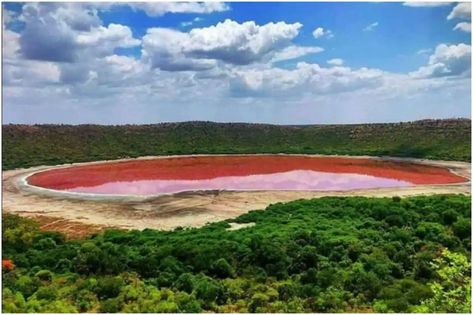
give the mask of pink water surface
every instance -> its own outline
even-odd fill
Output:
[[[296,170],[286,172],[267,174],[261,174],[245,176],[228,176],[197,180],[165,180],[161,179],[149,180],[125,181],[110,182],[94,186],[69,188],[67,191],[84,193],[105,194],[130,195],[154,195],[187,191],[210,190],[299,190],[319,191],[345,190],[390,187],[397,187],[412,186],[413,184],[406,181],[360,174],[319,172],[307,170]]]

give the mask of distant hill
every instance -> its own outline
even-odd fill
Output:
[[[426,120],[400,123],[333,125],[318,125],[288,126],[261,124],[198,122],[166,123],[147,125],[123,125],[115,126],[93,125],[19,125],[15,124],[3,125],[3,169],[9,169],[39,165],[50,165],[66,163],[154,155],[182,154],[243,153],[291,153],[377,155],[471,161],[471,119],[449,119],[447,120]]]

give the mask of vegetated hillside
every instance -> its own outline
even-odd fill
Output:
[[[63,235],[55,232],[40,232],[33,220],[7,215],[3,221],[3,312],[10,312],[244,312],[391,312],[470,313],[471,197],[458,196],[429,196],[406,198],[329,197],[271,205],[266,210],[253,211],[232,220],[210,224],[202,228],[180,229],[173,231],[122,231],[110,230],[85,240],[66,241]],[[232,231],[227,230],[231,221],[241,223],[254,222],[254,226]]]
[[[381,155],[469,161],[471,157],[471,121],[467,119],[453,119],[449,120],[427,120],[403,123],[344,125],[284,126],[259,124],[198,122],[166,123],[151,125],[126,125],[114,126],[92,125],[3,125],[3,168],[8,169],[46,164],[50,165],[72,162],[112,159],[150,155],[228,153],[305,153],[367,155]]]

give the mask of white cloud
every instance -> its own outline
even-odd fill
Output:
[[[335,59],[331,59],[327,61],[328,64],[336,66],[340,66],[343,65],[344,61],[342,59],[338,58],[333,58]]]
[[[320,117],[320,122],[349,122],[398,116],[400,106],[409,109],[402,113],[412,113],[412,103],[430,110],[436,104],[446,115],[457,111],[448,105],[454,94],[461,108],[470,108],[463,105],[469,99],[470,79],[467,75],[471,67],[468,58],[471,53],[468,45],[440,45],[431,56],[427,65],[414,74],[396,74],[377,69],[347,67],[337,58],[327,61],[328,66],[299,62],[293,69],[291,64],[281,68],[276,67],[276,61],[293,59],[323,51],[321,47],[299,46],[294,43],[302,24],[281,22],[258,25],[254,22],[239,23],[228,20],[211,27],[199,28],[185,32],[163,28],[150,28],[143,39],[134,38],[129,26],[116,24],[104,25],[97,12],[113,5],[82,3],[27,3],[19,17],[25,24],[25,31],[20,34],[6,28],[3,33],[3,73],[5,118],[7,122],[116,123],[141,123],[168,120],[237,120],[291,123],[309,123]],[[142,58],[118,55],[115,48],[138,46],[142,42]],[[166,4],[166,9],[147,9],[149,14],[161,15],[165,12],[204,9]],[[322,36],[334,35],[328,30],[322,29]],[[383,114],[371,115],[375,111]]]
[[[140,3],[140,2],[127,3],[130,7],[136,10],[143,10],[147,15],[152,17],[161,16],[167,13],[198,13],[202,14],[205,13],[220,12],[229,10],[229,7],[225,3],[212,1],[213,2],[144,2]],[[123,5],[116,3],[112,5]]]
[[[367,26],[362,30],[368,32],[370,31],[373,31],[377,28],[379,24],[378,22],[375,22]]]
[[[60,71],[56,64],[49,62],[44,62],[32,60],[22,60],[18,54],[20,47],[19,42],[20,34],[4,28],[3,33],[2,49],[3,63],[3,86],[9,86],[13,85],[20,86],[44,86],[44,84],[54,84],[59,82]]]
[[[189,21],[185,21],[180,23],[181,26],[183,27],[187,27],[199,22],[203,20],[203,18],[199,17],[195,17],[195,18]]]
[[[39,3],[40,11],[40,16],[44,17],[46,12],[42,10],[46,7],[52,17],[55,17],[59,23],[64,23],[74,31],[89,31],[92,27],[96,27],[100,25],[101,21],[95,8],[84,3],[59,3],[52,5],[48,8],[44,3]]]
[[[59,83],[60,71],[56,64],[49,62],[40,62],[32,60],[24,61],[20,62],[16,60],[4,61],[3,76],[3,82],[4,86],[9,86],[42,87]]]
[[[452,29],[455,30],[460,30],[466,32],[471,33],[471,23],[467,22],[460,22]]]
[[[74,62],[88,55],[96,53],[101,54],[111,53],[116,47],[129,47],[139,45],[140,41],[134,38],[129,27],[117,24],[111,24],[106,27],[102,25],[95,9],[88,7],[82,3],[26,3],[23,8],[20,18],[26,25],[19,38],[20,52],[26,59],[59,62]]]
[[[115,24],[111,23],[108,27],[100,26],[92,29],[88,32],[79,33],[77,36],[76,41],[79,45],[92,46],[98,45],[102,45],[105,43],[110,44],[114,47],[122,47],[124,48],[136,46],[140,44],[140,40],[133,38],[132,32],[128,26],[124,26],[119,24]]]
[[[220,60],[235,64],[247,64],[259,59],[264,55],[274,50],[288,45],[292,39],[297,36],[302,25],[299,23],[288,24],[284,22],[270,23],[260,26],[252,21],[245,22],[240,24],[234,21],[226,20],[211,27],[193,29],[189,34],[189,40],[188,45],[185,49],[198,56]]]
[[[447,17],[448,20],[455,19],[455,18],[462,19],[471,19],[471,3],[469,2],[464,2],[456,5],[451,12]]]
[[[452,2],[424,2],[414,1],[416,2],[410,1],[412,2],[404,2],[403,4],[404,6],[415,7],[438,7],[447,6],[452,4]]]
[[[245,65],[262,60],[266,56],[290,45],[292,39],[297,36],[302,25],[301,23],[288,24],[284,22],[270,23],[261,26],[252,21],[245,22],[241,24],[231,20],[226,20],[214,26],[193,29],[189,32],[183,32],[162,28],[156,28],[148,29],[147,33],[143,38],[143,57],[150,62],[153,67],[169,71],[202,70],[212,68],[218,61],[236,65]]]
[[[100,79],[114,81],[116,76],[110,75],[112,67],[107,63],[105,58],[113,54],[117,47],[127,48],[139,45],[141,41],[133,37],[131,30],[128,26],[112,23],[107,26],[103,26],[95,8],[91,7],[84,3],[28,3],[23,6],[19,19],[25,24],[24,30],[18,34],[5,29],[4,44],[4,58],[8,57],[9,61],[5,65],[5,72],[8,78],[6,84],[28,86],[35,84],[45,84],[49,83],[69,85],[77,85]],[[43,73],[44,79],[38,79],[38,73]]]
[[[7,26],[9,24],[18,18],[18,14],[16,12],[9,10],[4,7],[2,7],[2,11],[3,27]]]
[[[118,55],[111,55],[104,58],[106,62],[120,72],[129,72],[139,67],[139,61],[138,61],[131,57]]]
[[[64,10],[59,10],[58,5],[50,3],[42,4],[32,3],[24,4],[20,19],[25,22],[25,28],[22,32],[19,41],[21,54],[28,59],[49,61],[72,62],[76,57],[76,53],[77,45],[75,41],[75,33],[72,26],[68,24],[67,18],[68,14],[64,14],[66,10],[81,11],[75,6],[69,6],[64,8]],[[63,14],[56,14],[61,12]]]
[[[415,78],[451,77],[456,76],[460,77],[470,75],[471,73],[471,46],[462,43],[457,45],[451,45],[441,44],[436,47],[435,52],[431,55],[427,66],[420,67],[417,71],[410,73],[411,76]]]
[[[4,19],[3,30],[2,45],[3,78],[2,82],[4,86],[13,86],[11,85],[28,87],[35,86],[43,86],[49,84],[54,84],[58,83],[60,74],[59,69],[54,63],[48,62],[41,62],[33,60],[22,60],[19,55],[20,47],[20,34],[4,27],[12,20]],[[13,14],[7,14],[8,17],[17,17]],[[5,18],[5,9],[2,16]]]
[[[309,54],[313,54],[318,53],[323,51],[324,49],[320,47],[302,46],[297,46],[293,45],[285,48],[280,51],[275,52],[273,57],[271,58],[271,62],[276,62],[286,60],[295,59]]]
[[[334,94],[352,91],[367,88],[373,88],[383,83],[383,72],[377,69],[362,68],[355,70],[345,67],[339,67],[323,68],[316,64],[311,64],[302,62],[297,64],[296,68],[291,70],[278,68],[259,68],[236,70],[232,73],[231,86],[232,93],[236,96],[269,96],[288,97],[296,95],[309,94]]]
[[[204,59],[200,59],[186,56],[185,48],[189,40],[189,34],[174,30],[162,28],[154,28],[148,29],[147,33],[143,38],[142,58],[150,64],[152,68],[157,68],[168,71],[198,71],[213,68],[216,64],[215,60]]]
[[[16,58],[18,52],[20,48],[19,41],[19,37],[21,36],[17,33],[7,29],[3,28],[2,49],[2,55],[4,60],[6,60]]]
[[[325,29],[321,27],[319,27],[315,29],[312,34],[313,34],[314,37],[317,38],[325,37],[329,39],[334,37],[333,31]]]

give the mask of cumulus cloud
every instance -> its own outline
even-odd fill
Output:
[[[2,10],[3,27],[4,27],[11,23],[15,20],[17,19],[18,15],[16,12],[9,10],[3,7]]]
[[[193,58],[186,55],[185,47],[189,40],[189,35],[186,33],[164,28],[153,28],[148,30],[147,33],[143,38],[142,58],[150,64],[152,68],[158,68],[167,71],[199,71],[213,68],[216,64],[215,60]]]
[[[60,71],[58,67],[54,63],[46,62],[29,61],[22,63],[16,63],[14,67],[5,67],[4,80],[5,85],[27,86],[42,87],[53,85],[59,83]]]
[[[51,12],[53,16],[55,16],[58,21],[63,22],[74,31],[89,31],[93,27],[97,27],[101,24],[101,20],[98,16],[98,11],[94,8],[86,4],[76,3],[59,3],[51,6],[50,14]],[[45,3],[41,3],[39,7],[44,9]]]
[[[452,29],[454,30],[458,30],[466,32],[471,33],[471,23],[467,22],[460,22]]]
[[[20,46],[19,41],[20,35],[13,31],[4,28],[3,31],[2,45],[3,69],[3,78],[2,82],[4,86],[10,86],[14,85],[19,86],[43,86],[46,84],[55,84],[59,82],[60,72],[58,66],[51,62],[43,62],[32,60],[24,60],[20,59],[19,52]]]
[[[426,66],[411,74],[395,74],[378,69],[362,68],[354,69],[344,66],[343,60],[336,58],[329,60],[325,66],[304,62],[285,64],[283,69],[276,62],[294,59],[323,51],[321,47],[296,45],[294,40],[300,32],[302,24],[281,22],[259,25],[252,21],[240,23],[228,20],[209,27],[197,28],[185,32],[167,28],[150,28],[142,39],[135,38],[129,26],[112,23],[106,25],[100,20],[98,12],[120,4],[86,3],[26,3],[19,15],[4,13],[6,24],[18,19],[24,23],[24,28],[20,33],[3,27],[3,79],[7,121],[34,122],[114,123],[153,122],[164,120],[210,119],[271,121],[274,112],[280,112],[279,122],[294,123],[309,122],[323,110],[334,119],[354,119],[351,109],[365,103],[382,111],[397,108],[402,99],[431,96],[427,101],[444,102],[449,99],[446,95],[457,91],[469,97],[469,65],[470,46],[463,44],[438,46]],[[180,3],[136,4],[135,9],[157,16],[170,12],[208,13],[223,10],[222,4]],[[140,47],[141,57],[120,55],[118,48]],[[332,37],[332,31],[321,28],[314,37]],[[339,118],[342,112],[349,113],[347,118]],[[298,119],[292,118],[295,112],[301,113]],[[405,101],[405,105],[408,109],[412,102]],[[340,106],[347,106],[344,112]],[[135,107],[130,112],[130,104]]]
[[[373,31],[377,28],[379,24],[378,22],[373,22],[375,23],[372,23],[367,26],[363,29],[363,31],[368,32]]]
[[[23,6],[21,20],[25,22],[25,28],[22,32],[19,40],[21,53],[26,59],[49,61],[68,62],[72,62],[76,57],[77,44],[75,41],[73,27],[67,23],[67,19],[63,19],[64,13],[67,9],[77,11],[74,6],[70,6],[65,10],[61,10],[63,16],[55,14],[58,8],[56,4],[48,3],[44,4],[28,3]]]
[[[447,18],[448,20],[455,19],[462,19],[471,20],[471,4],[472,3],[469,2],[465,3],[460,3],[454,7],[450,14],[449,14]],[[453,29],[453,30],[457,30],[465,32],[471,33],[471,23],[469,22],[459,22]]]
[[[417,2],[404,2],[403,4],[404,6],[415,7],[438,7],[447,6],[452,4],[452,2],[419,2],[415,1]]]
[[[216,2],[212,1],[213,2],[141,2],[131,3],[125,4],[136,10],[143,10],[147,15],[152,17],[161,16],[167,13],[205,13],[220,12],[229,10],[229,6],[224,3],[220,2]],[[113,5],[123,5],[117,3]]]
[[[263,56],[272,51],[288,45],[292,39],[297,36],[302,25],[299,23],[288,24],[284,22],[270,23],[260,26],[252,21],[245,22],[240,24],[234,21],[226,20],[224,22],[207,28],[193,29],[189,34],[189,42],[185,49],[193,55],[206,58],[221,60],[229,63],[245,65],[258,60]]]
[[[319,27],[315,29],[312,34],[313,34],[314,38],[318,38],[325,37],[329,39],[334,37],[334,35],[332,31],[327,29],[321,28],[323,27]]]
[[[129,47],[138,45],[140,41],[133,38],[132,33],[129,27],[117,24],[111,24],[107,27],[102,26],[96,10],[88,7],[81,3],[26,3],[23,8],[20,18],[25,24],[25,28],[20,34],[19,40],[21,53],[26,59],[59,62],[75,62],[84,49],[93,48],[94,51],[104,53],[104,51],[111,52],[116,47]]]
[[[460,76],[458,77],[466,76],[471,74],[471,46],[462,43],[457,45],[453,45],[441,44],[437,46],[434,53],[430,56],[428,65],[421,67],[416,71],[409,74],[415,78],[424,78],[447,77]]]
[[[96,45],[106,43],[111,43],[115,47],[132,47],[140,44],[140,40],[133,38],[132,32],[128,26],[124,26],[119,24],[115,24],[111,23],[108,27],[100,26],[94,29],[89,32],[79,33],[77,36],[76,40],[79,45]]]
[[[67,63],[69,64],[64,64],[60,66],[60,81],[65,84],[71,84],[82,83],[88,80],[93,78],[95,76],[95,72],[91,70],[79,63]]]
[[[116,55],[114,55],[116,54],[105,57],[105,62],[112,66],[112,68],[118,72],[127,73],[128,73],[139,68],[139,61],[131,57],[126,56]]]
[[[271,58],[271,62],[277,62],[285,60],[295,59],[309,54],[313,54],[321,52],[324,50],[323,48],[314,46],[298,46],[292,45],[285,48],[280,51],[275,52],[273,57]]]
[[[288,24],[284,22],[270,23],[261,26],[252,21],[240,23],[228,19],[213,26],[193,29],[189,32],[181,32],[174,30],[162,28],[151,28],[143,38],[143,58],[151,62],[152,67],[170,71],[197,70],[204,70],[214,67],[217,61],[237,65],[247,65],[261,60],[269,54],[288,46],[293,38],[297,36],[302,25],[301,23]]]
[[[331,59],[327,61],[328,64],[336,66],[340,66],[343,65],[344,61],[342,59],[338,58],[333,58],[335,59]]]
[[[250,69],[236,70],[232,73],[231,86],[231,90],[235,96],[279,96],[283,96],[300,95],[309,93],[314,94],[334,94],[352,91],[367,88],[372,88],[381,85],[383,81],[383,72],[377,69],[360,68],[356,70],[346,67],[335,67],[327,68],[321,67],[317,64],[311,64],[302,62],[297,64],[295,69],[268,68],[264,69]]]
[[[448,20],[455,19],[455,18],[462,19],[471,19],[471,3],[469,2],[464,2],[456,5],[451,12],[447,17]]]
[[[8,29],[4,29],[3,49],[5,78],[4,83],[8,85],[34,86],[50,84],[76,85],[107,77],[105,80],[114,81],[114,77],[109,74],[112,67],[107,62],[106,57],[114,54],[115,49],[120,47],[127,48],[139,45],[141,40],[134,38],[129,27],[112,23],[107,26],[103,26],[95,8],[85,3],[28,3],[23,6],[18,19],[24,23],[24,28],[19,34]]]
[[[19,40],[20,35],[19,34],[15,32],[5,28],[5,23],[3,26],[2,47],[2,55],[4,60],[8,60],[11,59],[16,58],[19,50],[20,49]]]

